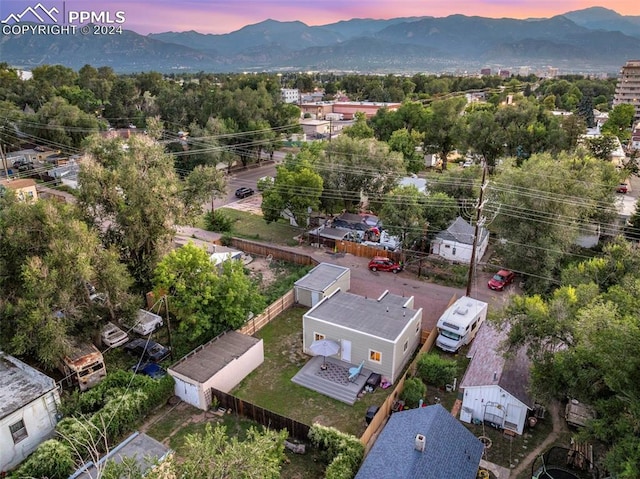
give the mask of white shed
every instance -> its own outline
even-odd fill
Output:
[[[295,302],[308,307],[313,307],[324,298],[329,296],[336,290],[348,291],[350,288],[350,270],[349,268],[327,263],[320,263],[306,275],[294,283]]]
[[[211,388],[224,392],[228,392],[238,384],[250,373],[263,363],[264,359],[263,340],[232,331],[228,331],[192,351],[169,368],[168,373],[175,379],[175,394],[187,403],[204,410],[208,409],[212,401]]]
[[[487,422],[522,435],[529,410],[533,410],[534,404],[529,391],[530,377],[530,363],[524,347],[509,354],[506,358],[500,349],[503,342],[506,338],[508,331],[498,329],[486,320],[480,328],[467,356],[471,361],[460,384],[460,388],[463,392],[463,401],[460,413],[460,420],[470,424],[474,419]]]
[[[465,221],[462,217],[458,217],[447,229],[437,233],[431,244],[431,254],[438,255],[447,260],[469,264],[471,261],[471,255],[473,247],[475,231],[475,227]],[[489,232],[484,228],[480,228],[476,252],[476,261],[480,260],[484,254],[488,246],[489,238]]]

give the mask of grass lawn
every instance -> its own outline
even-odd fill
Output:
[[[265,362],[232,391],[234,395],[265,408],[309,425],[317,422],[328,426],[332,426],[344,432],[360,437],[364,431],[366,426],[364,419],[368,405],[381,405],[391,390],[377,389],[373,394],[366,394],[352,406],[346,404],[292,383],[291,378],[298,372],[308,359],[301,351],[302,341],[302,316],[306,310],[301,308],[292,308],[282,314],[275,320],[255,334],[264,340]]]
[[[242,238],[279,244],[294,246],[299,243],[293,238],[301,233],[302,229],[290,226],[284,219],[267,224],[263,217],[251,213],[223,207],[218,210],[225,212],[223,213],[233,221],[231,235]]]

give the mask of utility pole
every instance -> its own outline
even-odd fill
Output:
[[[5,174],[5,178],[9,179],[9,176],[7,162],[6,156],[5,156],[2,144],[0,142],[0,160],[2,160],[2,163],[4,167]]]
[[[482,211],[484,204],[484,192],[487,185],[486,179],[487,171],[487,165],[485,160],[483,168],[482,182],[476,214],[476,220],[471,256],[466,289],[466,296],[471,296],[471,289],[476,267],[476,253],[481,225],[484,224],[484,218],[482,215]]]
[[[172,341],[169,310],[168,299],[168,295],[164,295],[163,300],[164,298],[165,314],[166,314],[167,328],[169,344],[170,354],[171,359],[174,360],[174,349]]]

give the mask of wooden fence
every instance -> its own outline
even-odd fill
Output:
[[[239,415],[253,420],[266,427],[279,430],[286,429],[290,437],[303,441],[308,441],[308,434],[311,426],[299,422],[295,420],[266,409],[246,401],[234,396],[212,388],[211,390],[212,396],[216,397],[220,407],[234,412]]]
[[[346,241],[336,242],[335,251],[339,253],[348,253],[360,257],[367,257],[371,258],[375,256],[385,256],[397,262],[401,260],[401,252],[394,252],[358,243]]]
[[[306,254],[279,248],[275,246],[233,237],[231,241],[231,246],[235,248],[250,254],[267,257],[270,257],[274,259],[281,260],[301,265],[316,265],[320,263],[313,258]]]
[[[362,435],[360,439],[365,448],[365,454],[373,444],[372,439],[376,436],[378,431],[383,427],[391,414],[393,405],[400,395],[404,387],[405,379],[413,377],[420,354],[430,351],[434,344],[438,333],[436,328],[430,331],[423,330],[420,337],[425,339],[421,347],[418,354],[409,366],[406,372],[396,384],[394,389],[380,407],[378,411]]]
[[[266,308],[265,311],[249,320],[243,327],[237,330],[240,333],[247,335],[252,335],[254,334],[267,324],[276,318],[279,314],[293,306],[295,299],[294,290],[291,289],[281,297]]]

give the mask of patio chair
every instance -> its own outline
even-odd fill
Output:
[[[364,359],[360,364],[359,366],[349,368],[349,376],[348,380],[351,382],[355,382],[355,381],[361,372],[363,368],[364,364]]]

